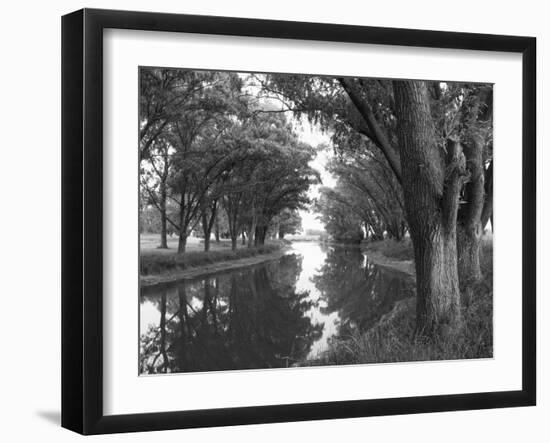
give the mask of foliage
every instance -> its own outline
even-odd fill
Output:
[[[286,208],[271,220],[271,224],[269,230],[273,236],[277,235],[279,239],[283,239],[286,234],[299,234],[302,230],[302,220],[300,215],[298,211]]]
[[[140,72],[140,114],[141,186],[148,203],[158,209],[162,226],[167,224],[178,233],[180,241],[178,251],[184,252],[187,238],[200,222],[205,237],[209,238],[212,229],[220,233],[220,223],[224,223],[222,230],[228,233],[235,249],[237,236],[246,232],[250,239],[254,238],[254,244],[263,244],[272,220],[284,211],[295,211],[310,204],[307,192],[310,186],[318,181],[318,173],[308,165],[315,156],[315,149],[299,141],[286,115],[258,112],[260,104],[251,99],[243,88],[243,80],[239,75],[232,73],[192,71],[172,69],[142,68]],[[220,207],[226,213],[220,217]]]
[[[315,210],[320,214],[319,218],[323,223],[328,234],[330,234],[335,241],[346,243],[358,243],[363,239],[364,235],[362,229],[363,220],[354,212],[349,210],[348,203],[341,197],[345,192],[340,185],[334,189],[325,187],[320,188],[320,197],[315,203]]]

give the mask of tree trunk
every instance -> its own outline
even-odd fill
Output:
[[[187,239],[187,232],[185,231],[180,231],[178,245],[178,253],[180,253],[180,254],[185,252]]]
[[[218,243],[220,242],[219,221],[218,218],[218,213],[216,213],[214,229],[215,240],[217,244]]]
[[[480,265],[481,243],[481,223],[477,222],[475,227],[469,227],[458,221],[457,228],[457,260],[459,280],[461,289],[468,299],[472,295],[469,290],[475,282],[479,281],[482,277]]]
[[[185,252],[186,245],[187,239],[187,226],[185,222],[184,210],[185,206],[185,194],[183,191],[180,197],[179,220],[179,234],[178,249],[178,253],[182,253]]]
[[[254,236],[258,238],[257,239],[256,245],[264,245],[267,233],[267,226],[258,226],[256,230],[256,235]]]
[[[403,187],[408,224],[412,239],[415,258],[417,297],[417,314],[416,318],[417,334],[431,336],[455,332],[460,324],[460,294],[458,280],[456,241],[456,218],[459,194],[461,190],[465,164],[459,143],[449,143],[447,147],[447,162],[444,156],[444,150],[436,144],[426,84],[420,81],[393,81],[398,122],[397,129],[400,147]]]
[[[212,226],[213,225],[212,220],[209,221],[205,211],[201,214],[204,239],[204,251],[209,251],[210,249],[210,241]]]
[[[457,229],[457,251],[459,280],[461,289],[465,290],[481,279],[480,256],[481,247],[482,224],[481,218],[485,200],[485,173],[483,165],[483,146],[479,140],[472,138],[464,147],[467,168],[470,177],[464,188],[464,202],[458,212]]]
[[[203,231],[204,239],[204,251],[210,251],[210,239],[212,230],[216,219],[217,211],[217,201],[213,201],[208,208],[205,204],[201,209],[201,219]]]
[[[258,226],[256,226],[253,232],[254,232],[254,246],[258,246],[260,241],[260,227]]]
[[[254,215],[251,222],[250,227],[248,231],[249,232],[248,239],[248,248],[251,248],[257,244],[257,217]]]
[[[417,284],[417,333],[429,336],[439,333],[452,333],[458,326],[460,322],[460,291],[458,281],[456,254],[456,236],[446,230],[440,221],[424,227],[420,234],[416,225],[413,236]]]
[[[237,248],[237,235],[232,233],[231,232],[231,237],[232,251],[235,251]]]
[[[242,245],[244,246],[246,243],[246,238],[244,230],[243,230],[241,234],[242,240]]]
[[[160,240],[160,244],[159,249],[168,249],[167,242],[167,224],[166,201],[167,196],[166,187],[166,183],[161,180],[160,189],[160,198],[159,205],[160,209],[161,229]]]
[[[284,239],[284,231],[280,226],[278,233],[278,237],[280,240]]]

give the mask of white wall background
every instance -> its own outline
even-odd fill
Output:
[[[277,2],[208,0],[176,3],[163,0],[148,2],[142,0],[72,1],[53,0],[49,2],[5,2],[2,7],[0,90],[0,180],[2,184],[2,216],[0,220],[1,281],[0,324],[2,343],[0,370],[0,438],[4,441],[72,441],[84,438],[59,427],[60,395],[60,16],[81,7],[125,9],[323,22],[536,36],[538,40],[538,149],[542,155],[544,122],[550,120],[550,96],[542,81],[550,74],[550,31],[547,20],[549,15],[543,2],[531,0],[510,3],[467,0],[445,3],[425,0],[380,2],[278,0]],[[452,442],[477,441],[517,442],[522,441],[544,442],[550,438],[550,386],[546,376],[550,370],[548,343],[550,328],[543,320],[550,304],[543,297],[550,289],[550,234],[539,228],[539,345],[539,369],[538,407],[401,416],[164,432],[97,437],[94,441],[182,441],[272,442],[310,440],[319,442],[341,440]],[[550,172],[549,156],[539,155],[539,227],[550,221],[550,181],[543,178],[543,168]]]

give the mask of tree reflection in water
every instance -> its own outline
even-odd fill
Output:
[[[140,348],[140,373],[194,372],[220,370],[286,367],[306,357],[313,343],[322,334],[323,324],[313,324],[306,314],[314,304],[307,291],[296,292],[296,282],[301,269],[302,258],[296,255],[286,255],[280,261],[206,278],[198,281],[185,282],[158,288],[143,289],[141,302],[149,301],[155,305],[160,315],[160,320],[141,333]]]
[[[343,337],[350,334],[354,331],[362,332],[370,328],[385,314],[389,312],[397,301],[414,295],[414,283],[411,277],[403,273],[375,265],[368,260],[358,248],[336,248],[327,249],[327,256],[324,264],[317,274],[312,279],[317,289],[320,293],[320,299],[324,302],[321,311],[325,314],[338,312],[340,320],[338,335]]]

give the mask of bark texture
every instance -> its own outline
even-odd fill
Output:
[[[457,228],[457,255],[460,286],[464,289],[481,279],[480,256],[481,238],[483,228],[481,218],[485,200],[485,173],[483,165],[483,147],[480,140],[472,139],[463,144],[469,178],[464,188],[463,203],[458,213]]]
[[[161,233],[160,244],[159,249],[168,249],[167,240],[167,216],[166,203],[167,195],[166,186],[166,182],[164,179],[160,184],[160,198],[159,203],[161,226]]]
[[[397,127],[400,149],[400,160],[406,213],[414,249],[416,272],[417,296],[417,333],[430,336],[442,332],[454,332],[460,325],[460,294],[458,277],[456,239],[456,221],[459,197],[465,173],[465,161],[460,144],[452,140],[447,141],[446,151],[436,143],[433,123],[430,110],[427,85],[420,81],[393,81],[398,123]]]

